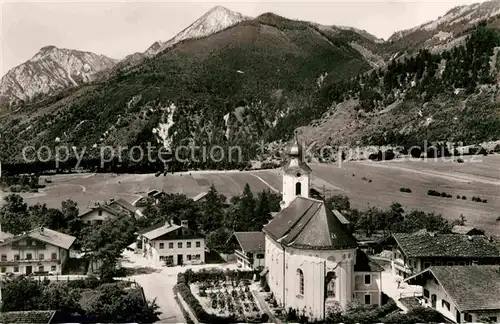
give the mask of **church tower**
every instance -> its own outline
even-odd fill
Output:
[[[287,152],[288,158],[287,164],[283,167],[283,200],[281,203],[281,209],[288,207],[295,197],[300,196],[308,198],[309,196],[311,168],[303,161],[303,152],[301,144],[299,142],[296,136],[295,140]]]

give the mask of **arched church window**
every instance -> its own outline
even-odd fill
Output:
[[[296,196],[301,195],[301,183],[299,182],[297,182],[295,186],[295,194]]]
[[[299,292],[300,295],[304,295],[304,275],[301,269],[297,269],[298,284]]]

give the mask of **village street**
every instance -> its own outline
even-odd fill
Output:
[[[144,258],[139,254],[135,254],[131,251],[127,250],[123,254],[124,260],[121,265],[126,268],[149,268],[151,273],[130,276],[125,280],[133,280],[143,287],[145,295],[148,300],[152,300],[156,298],[156,302],[160,308],[162,313],[159,317],[159,323],[181,323],[185,322],[184,316],[175,299],[173,289],[177,282],[177,277],[178,273],[185,272],[188,268],[195,271],[206,268],[232,269],[236,269],[236,264],[210,264],[187,266],[180,266],[172,267],[160,266]]]

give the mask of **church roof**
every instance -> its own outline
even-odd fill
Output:
[[[357,248],[357,243],[355,239],[345,226],[325,205],[323,201],[297,196],[289,206],[284,209],[264,227],[263,231],[276,241],[285,246],[293,247],[301,249],[316,249],[323,250]]]

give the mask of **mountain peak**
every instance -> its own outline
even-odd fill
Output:
[[[53,45],[47,45],[49,46],[45,46],[40,49],[39,52],[48,52],[52,50],[57,49],[57,47]]]
[[[199,18],[189,26],[183,30],[167,42],[156,42],[146,50],[145,55],[155,55],[181,41],[188,39],[194,39],[204,37],[221,31],[251,18],[222,6],[215,6]]]

